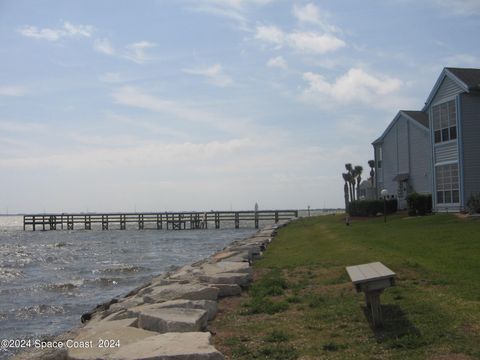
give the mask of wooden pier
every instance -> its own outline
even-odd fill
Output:
[[[140,230],[149,229],[186,230],[215,228],[219,229],[222,224],[231,226],[237,229],[243,224],[252,225],[257,229],[261,221],[270,221],[277,222],[294,218],[298,216],[298,210],[264,210],[260,211],[221,211],[197,212],[130,213],[109,213],[99,214],[95,213],[79,214],[43,214],[23,215],[23,230],[43,230],[92,230],[92,226],[102,230],[108,230],[112,229],[125,230],[133,226]]]

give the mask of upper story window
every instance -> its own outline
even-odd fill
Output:
[[[381,168],[382,166],[382,147],[380,147],[382,146],[378,147],[378,155],[377,164],[377,168]]]
[[[456,112],[456,108],[455,99],[447,102],[436,105],[432,107],[433,128],[434,132],[434,139],[435,143],[439,143],[447,141],[457,139]]]

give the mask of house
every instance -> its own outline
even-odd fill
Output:
[[[366,200],[375,200],[377,197],[376,191],[375,184],[372,183],[372,179],[368,178],[367,180],[363,180],[360,184],[359,188],[358,197],[361,200],[365,199]]]
[[[372,143],[374,150],[377,197],[382,189],[387,189],[392,198],[397,198],[399,210],[407,207],[406,198],[411,192],[426,193],[431,193],[431,153],[429,120],[426,112],[401,110],[395,117],[381,136]]]
[[[436,211],[456,211],[464,209],[471,194],[480,193],[480,69],[456,68],[444,68],[430,94],[422,111],[428,113],[431,138],[432,175],[432,184],[433,206]]]
[[[473,194],[480,193],[480,69],[462,68],[447,68],[443,70],[428,97],[422,111],[400,111],[380,137],[373,142],[375,160],[377,197],[381,189],[387,189],[390,194],[396,194],[399,202],[399,208],[405,208],[405,196],[414,191],[421,193],[432,193],[433,211],[457,211],[465,209],[469,198]]]

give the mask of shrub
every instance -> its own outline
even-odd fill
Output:
[[[432,198],[431,194],[419,194],[414,192],[407,197],[408,209],[408,213],[410,216],[414,216],[418,215],[423,216],[432,212]]]
[[[379,213],[383,214],[384,210],[384,200],[357,200],[351,202],[349,207],[349,211],[351,216],[375,216]],[[396,212],[398,204],[396,199],[386,200],[386,210],[387,214],[391,214]]]
[[[469,213],[473,214],[474,213],[480,213],[480,193],[475,193],[477,194],[471,194],[467,202],[467,208],[469,212]]]

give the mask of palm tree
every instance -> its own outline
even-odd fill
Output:
[[[370,174],[371,179],[371,183],[372,187],[373,187],[375,183],[374,180],[375,172],[374,170],[375,166],[375,162],[374,160],[370,160],[369,159],[368,164],[371,169]]]
[[[356,182],[357,172],[355,168],[353,168],[352,172],[351,170],[351,175],[350,180],[352,192],[352,201],[356,200],[356,193],[355,188]]]
[[[357,200],[360,199],[360,184],[362,179],[361,176],[363,171],[363,167],[361,166],[355,166],[354,168],[356,176],[356,180],[357,184],[356,191]]]
[[[342,176],[345,182],[344,187],[344,192],[345,206],[345,210],[348,214],[349,210],[349,192],[348,185],[350,181],[349,180],[349,174],[347,173],[342,173]]]
[[[352,182],[355,183],[354,176],[354,169],[351,163],[344,164],[347,171],[348,177],[348,184],[350,197],[350,201],[353,201],[354,199],[354,195],[352,187]]]

